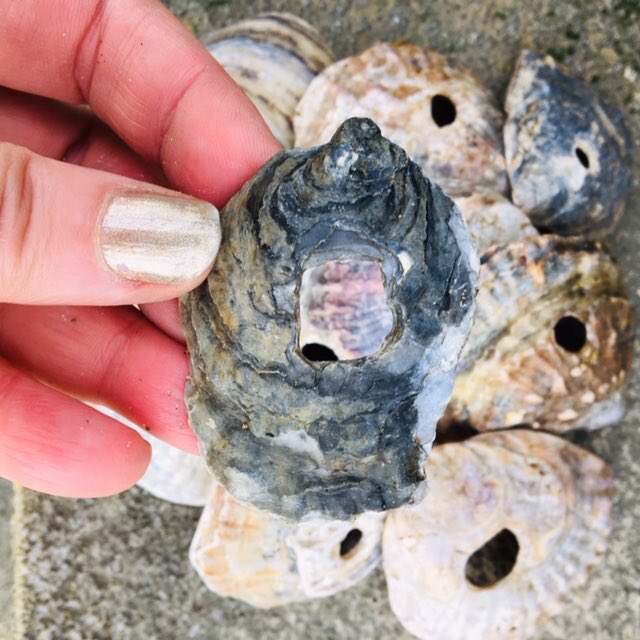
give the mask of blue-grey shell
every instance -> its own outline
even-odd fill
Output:
[[[621,216],[632,181],[630,163],[631,139],[620,111],[604,102],[590,85],[571,76],[550,57],[524,50],[520,58],[508,89],[505,106],[507,115],[504,133],[507,167],[512,188],[512,201],[524,210],[540,230],[562,235],[595,238],[605,235]]]
[[[308,150],[283,151],[266,164],[227,206],[222,216],[223,243],[208,281],[182,299],[182,315],[190,356],[191,374],[187,389],[188,412],[203,454],[214,476],[238,499],[294,520],[321,516],[344,520],[363,512],[395,508],[421,497],[424,486],[424,462],[452,389],[455,366],[470,327],[479,264],[459,210],[439,188],[429,182],[402,149],[386,140],[372,120],[347,119],[328,144]],[[299,290],[303,271],[331,260],[372,259],[382,271],[387,299],[394,316],[393,328],[376,354],[349,360],[315,362],[303,356],[299,339]]]

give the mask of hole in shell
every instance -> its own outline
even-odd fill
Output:
[[[299,343],[302,355],[310,361],[321,362],[340,360],[352,360],[372,355],[381,349],[394,324],[394,316],[388,304],[382,272],[378,263],[373,260],[330,261],[307,269],[302,274],[299,297]]]
[[[579,352],[585,345],[587,336],[585,324],[578,319],[572,316],[564,316],[554,325],[554,335],[556,343],[565,350],[574,353]]]
[[[325,345],[317,343],[308,343],[303,346],[301,350],[304,357],[311,361],[337,361],[338,357],[333,350]]]
[[[433,119],[437,126],[441,128],[451,124],[456,120],[457,112],[455,105],[451,99],[444,95],[439,94],[432,97],[431,104],[431,114]]]
[[[363,535],[361,530],[356,528],[350,530],[340,544],[340,556],[343,558],[349,554],[354,550],[361,540]]]
[[[469,583],[477,587],[484,588],[493,586],[509,575],[515,566],[519,550],[519,544],[515,535],[508,529],[503,529],[471,555],[466,563],[465,576]]]
[[[478,434],[479,430],[474,427],[469,421],[463,420],[457,420],[446,415],[437,422],[436,435],[433,445],[435,446],[452,442],[458,442],[466,440]]]
[[[575,150],[575,154],[580,163],[585,169],[589,169],[590,165],[589,158],[587,154],[582,148],[578,146]]]

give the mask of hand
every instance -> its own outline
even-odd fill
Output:
[[[164,303],[196,286],[205,278],[217,250],[217,214],[211,205],[152,184],[168,184],[220,207],[279,147],[249,101],[203,48],[181,26],[156,0],[58,0],[54,2],[0,0],[0,273],[0,431],[0,475],[37,490],[74,497],[108,495],[128,488],[145,472],[151,447],[135,432],[81,403],[79,398],[107,404],[161,438],[188,451],[197,452],[196,440],[188,425],[183,398],[188,366],[175,301]],[[152,303],[138,312],[131,304]]]

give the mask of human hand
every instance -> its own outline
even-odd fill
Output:
[[[216,214],[211,205],[138,180],[170,185],[220,207],[279,147],[249,101],[208,54],[156,0],[58,0],[54,2],[0,0],[0,289],[0,475],[31,488],[60,495],[79,497],[108,495],[128,488],[145,472],[151,448],[137,433],[75,399],[80,398],[108,405],[163,439],[190,452],[198,452],[195,437],[189,428],[183,398],[188,366],[174,300],[159,304],[189,290],[205,278],[217,250]],[[127,305],[149,303],[142,313]]]

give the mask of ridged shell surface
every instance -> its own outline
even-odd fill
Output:
[[[351,586],[366,576],[379,564],[381,556],[381,540],[384,514],[372,513],[363,514],[352,522],[312,521],[299,524],[290,523],[249,505],[238,502],[218,484],[211,494],[200,520],[190,548],[190,561],[208,588],[220,595],[242,600],[255,607],[268,608],[299,601],[331,595]]]
[[[620,217],[632,183],[631,168],[631,137],[623,122],[622,113],[604,102],[590,85],[570,76],[567,70],[559,65],[549,56],[544,56],[525,50],[521,55],[510,83],[506,99],[507,120],[504,129],[505,149],[513,201],[529,215],[535,226],[560,235],[597,238],[606,234]]]
[[[443,56],[408,43],[380,43],[356,56],[341,60],[330,66],[313,80],[296,108],[294,123],[296,146],[306,147],[327,142],[341,122],[350,117],[369,117],[377,123],[386,137],[403,148],[421,168],[425,176],[436,183],[450,195],[466,195],[480,188],[504,194],[508,186],[502,138],[503,116],[492,95],[467,71],[454,65]]]
[[[634,331],[634,318],[616,264],[600,244],[574,241],[552,236],[541,236],[496,249],[483,257],[474,325],[461,359],[453,394],[447,415],[459,421],[468,421],[480,431],[524,424],[560,432],[577,427],[599,427],[619,417],[620,391],[630,365]]]
[[[570,601],[572,592],[586,582],[590,570],[603,559],[610,527],[612,479],[608,466],[599,458],[551,434],[522,430],[479,435],[462,443],[452,443],[435,448],[428,461],[429,492],[422,504],[389,513],[383,535],[383,559],[391,607],[405,628],[422,640],[480,640],[523,639],[537,631],[545,619],[556,614]],[[500,553],[475,564],[476,552],[492,539],[506,539],[505,531],[516,537],[515,556],[491,573]]]
[[[186,392],[190,419],[209,467],[222,484],[238,499],[295,520],[317,518],[348,519],[363,512],[388,510],[420,498],[424,487],[423,463],[435,433],[435,425],[450,397],[455,367],[470,327],[479,262],[459,211],[438,187],[426,180],[405,152],[382,137],[372,121],[353,118],[342,125],[328,144],[313,149],[282,152],[269,161],[225,208],[222,250],[207,281],[182,299],[181,308],[192,370]],[[299,290],[304,271],[330,261],[372,260],[382,272],[387,303],[393,312],[394,325],[379,351],[365,358],[322,362],[306,359],[299,343]]]
[[[256,106],[279,142],[286,148],[293,147],[293,131],[292,120],[296,104],[315,75],[334,61],[333,54],[318,32],[303,20],[290,14],[273,12],[239,22],[210,34],[203,40],[209,51],[243,90]]]

